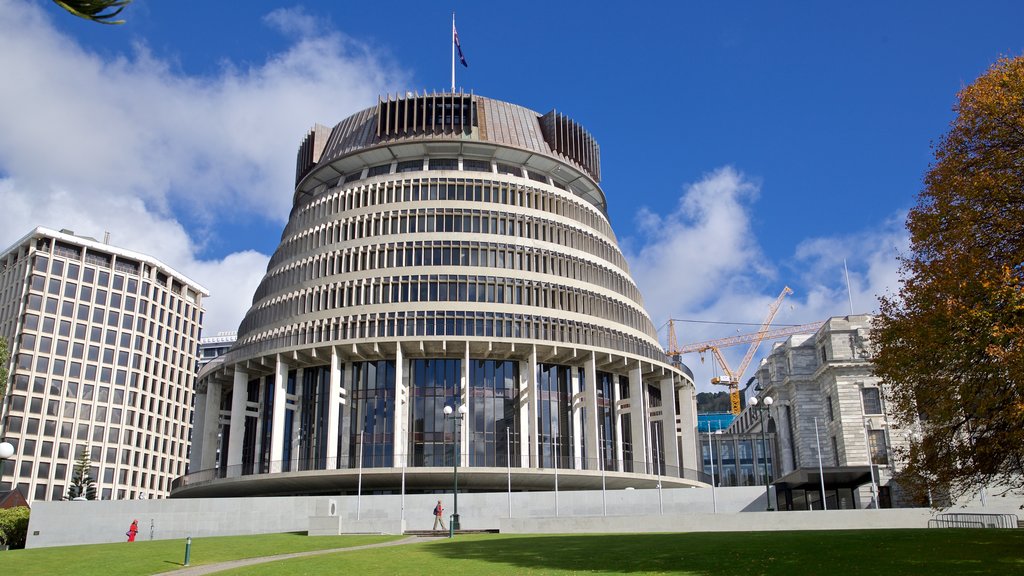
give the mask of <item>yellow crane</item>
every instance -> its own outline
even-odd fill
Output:
[[[762,341],[797,334],[814,332],[824,323],[820,321],[796,326],[791,326],[770,330],[770,325],[783,301],[787,295],[792,294],[792,290],[787,285],[770,307],[769,312],[758,331],[754,332],[679,346],[675,335],[674,320],[669,320],[668,348],[666,352],[676,363],[680,362],[680,355],[687,353],[697,352],[702,355],[710,350],[722,369],[723,376],[712,378],[712,384],[723,385],[729,388],[731,413],[739,414],[741,410],[739,391],[739,383],[748,366]],[[738,367],[734,371],[728,364],[721,352],[721,348],[733,346],[746,343],[750,344],[746,354]]]

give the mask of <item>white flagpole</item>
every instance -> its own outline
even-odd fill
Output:
[[[455,21],[455,14],[453,11],[452,18],[452,32],[451,47],[452,51],[451,66],[451,92],[454,93],[455,91],[455,71],[456,67],[455,62],[455,36],[456,32]]]
[[[849,302],[850,310],[850,314],[853,315],[854,313],[852,297],[852,291],[850,283],[850,279],[846,260],[844,257],[844,269],[846,280],[847,285]],[[453,73],[453,79],[454,77],[454,71]]]

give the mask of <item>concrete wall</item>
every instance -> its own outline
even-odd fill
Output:
[[[553,492],[512,492],[510,510],[508,493],[482,493],[460,494],[458,500],[462,529],[488,529],[514,533],[583,532],[726,531],[820,529],[925,528],[933,511],[920,509],[765,512],[764,489],[759,487],[722,488]],[[312,531],[320,534],[331,533],[336,524],[340,533],[400,533],[404,530],[429,530],[433,525],[432,509],[440,497],[448,515],[454,510],[452,495],[417,494],[411,495],[289,497],[266,498],[184,499],[68,502],[40,502],[33,506],[27,544],[29,548],[124,541],[131,520],[139,519],[139,540]],[[996,503],[1017,507],[1021,501],[988,497],[988,506],[979,508],[974,501],[952,511],[997,513]]]
[[[929,509],[887,509],[876,510],[764,512],[708,514],[704,513],[648,516],[568,517],[535,519],[525,518],[505,518],[500,521],[501,533],[621,533],[644,532],[724,532],[747,531],[878,529],[901,528],[926,528],[931,515]]]
[[[67,501],[39,502],[32,509],[27,548],[124,541],[127,529],[133,519],[139,519],[139,540],[303,531],[310,530],[312,517],[316,528],[330,522],[322,517],[331,516],[329,502],[334,500],[342,532],[363,533],[399,533],[403,530],[430,530],[433,524],[432,510],[438,499],[442,499],[448,517],[454,509],[452,495],[419,494],[415,495],[345,496],[98,501],[75,502]],[[714,508],[711,489],[638,490],[551,492],[515,492],[511,494],[512,517],[532,517],[641,515],[711,513]],[[462,529],[499,529],[501,519],[509,517],[509,495],[505,493],[472,493],[458,495]],[[730,513],[764,509],[764,490],[754,487],[715,489],[719,513]]]

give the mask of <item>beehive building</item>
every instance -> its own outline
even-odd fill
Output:
[[[174,496],[431,491],[450,489],[453,464],[461,468],[459,485],[469,490],[514,489],[549,489],[554,475],[564,488],[652,486],[661,480],[679,485],[697,484],[692,377],[685,368],[673,367],[663,351],[609,223],[597,142],[581,126],[556,110],[543,115],[516,105],[467,93],[391,96],[331,127],[314,126],[299,148],[292,213],[230,351],[207,365],[200,374],[190,474],[177,481]]]

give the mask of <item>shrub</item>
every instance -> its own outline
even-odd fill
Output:
[[[13,549],[24,548],[26,540],[28,528],[30,512],[28,507],[21,506],[7,509],[0,509],[0,545],[6,544]]]

